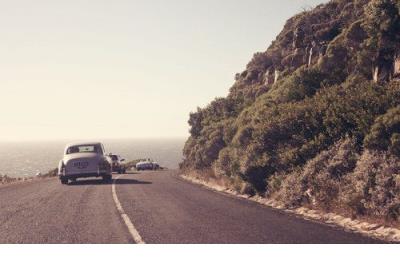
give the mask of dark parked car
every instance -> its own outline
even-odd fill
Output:
[[[112,170],[113,172],[117,172],[119,174],[125,174],[126,172],[125,159],[122,159],[121,156],[112,154],[110,154],[109,157],[111,158],[112,164]]]

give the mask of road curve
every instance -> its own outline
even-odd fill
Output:
[[[115,192],[125,216],[127,216],[145,243],[380,243],[379,241],[322,224],[309,221],[242,199],[209,190],[180,179],[177,170],[135,173],[123,175],[115,182]],[[0,243],[134,243],[133,238],[113,199],[112,184],[104,184],[101,180],[91,179],[78,181],[68,186],[62,186],[57,179],[51,179],[4,186],[0,186]]]

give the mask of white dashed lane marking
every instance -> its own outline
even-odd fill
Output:
[[[112,187],[112,191],[113,199],[115,203],[116,207],[129,231],[134,241],[138,244],[145,244],[145,243],[137,230],[134,226],[129,217],[125,212],[117,196],[116,189],[116,181],[122,176],[117,176],[113,181]]]

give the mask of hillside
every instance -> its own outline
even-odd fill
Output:
[[[235,81],[227,97],[214,99],[208,106],[190,114],[190,137],[185,144],[182,171],[206,178],[210,177],[220,180],[242,193],[253,195],[257,194],[281,201],[288,207],[305,206],[343,213],[359,217],[366,217],[393,222],[399,221],[400,211],[400,31],[400,0],[333,0],[310,11],[305,11],[289,19],[281,32],[265,52],[256,53],[243,72],[236,74]]]

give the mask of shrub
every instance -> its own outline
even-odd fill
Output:
[[[396,107],[391,109],[385,114],[378,117],[372,127],[369,133],[366,137],[364,141],[366,148],[382,151],[389,151],[398,156],[400,156],[400,106]]]
[[[327,79],[329,75],[327,75],[316,68],[307,68],[303,67],[298,69],[298,70],[286,79],[284,81],[281,85],[276,88],[278,94],[277,98],[279,102],[283,102],[298,101],[305,99],[304,98],[313,96],[316,92],[316,91],[322,87],[324,83],[328,83]]]
[[[0,183],[9,183],[14,181],[18,179],[16,179],[12,178],[6,175],[1,175],[0,173]]]
[[[340,139],[348,135],[354,138],[358,149],[362,146],[363,139],[368,132],[377,115],[384,113],[387,108],[399,101],[400,88],[388,89],[367,82],[358,85],[345,88],[341,87],[334,87],[322,89],[313,97],[299,102],[280,104],[270,103],[268,97],[262,97],[252,106],[242,113],[236,124],[238,129],[234,139],[227,146],[231,151],[229,160],[240,162],[240,175],[247,181],[253,184],[261,194],[264,189],[260,189],[265,179],[277,172],[290,170],[303,165],[308,161]]]
[[[307,204],[330,211],[335,210],[342,212],[350,211],[356,216],[365,215],[392,220],[400,221],[400,159],[387,152],[365,151],[360,156],[356,148],[355,141],[349,138],[345,138],[334,145],[326,151],[322,152],[307,163],[304,167],[285,174],[275,174],[269,179],[267,188],[268,196],[273,197],[284,203],[288,207],[297,207]]]
[[[343,191],[341,195],[342,201],[350,207],[356,215],[366,215],[395,220],[399,220],[400,214],[399,212],[400,208],[400,160],[386,152],[367,151],[362,154],[354,171],[345,176]]]
[[[318,154],[315,158],[311,160],[300,170],[294,171],[282,180],[282,190],[275,188],[284,200],[288,206],[299,206],[307,202],[321,207],[328,210],[337,203],[340,191],[340,186],[344,175],[353,170],[356,164],[358,153],[357,155],[354,139],[346,138],[337,142],[329,149]],[[276,187],[275,181],[269,181],[268,184]]]
[[[309,202],[309,199],[304,189],[303,181],[300,177],[301,173],[297,171],[292,172],[292,173],[285,175],[283,180],[281,184],[281,188],[276,194],[275,198],[281,202],[283,202],[287,208],[297,207]]]

